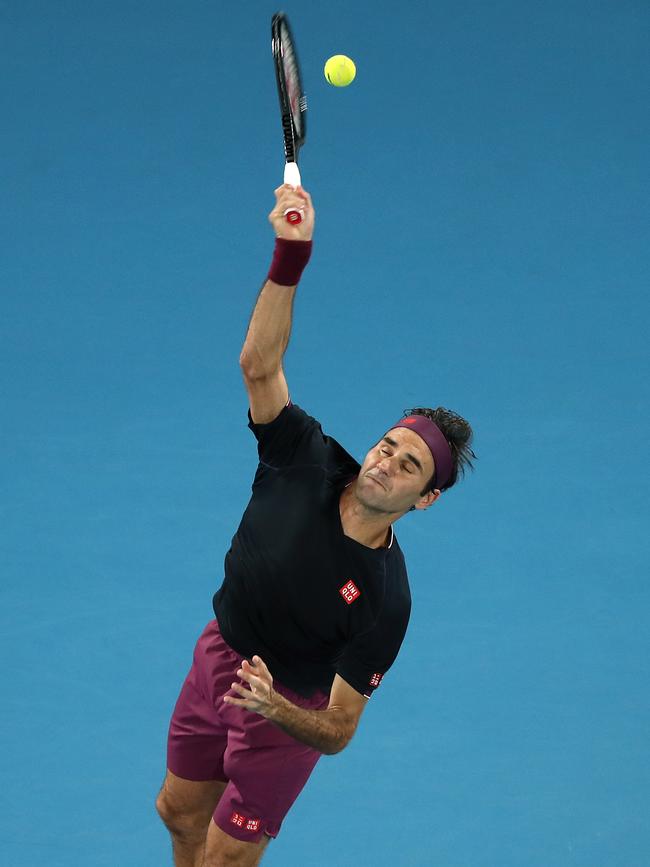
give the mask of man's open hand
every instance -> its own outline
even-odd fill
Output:
[[[246,683],[248,687],[237,682],[231,684],[232,690],[236,691],[242,698],[238,698],[228,695],[224,695],[224,701],[231,704],[240,706],[248,710],[259,714],[267,718],[271,716],[274,706],[275,693],[273,689],[273,678],[263,660],[258,656],[253,656],[251,662],[243,660],[241,667],[237,672],[237,676]]]
[[[275,231],[276,236],[288,240],[295,240],[306,241],[312,239],[314,227],[315,214],[310,195],[301,187],[295,187],[285,184],[275,190],[276,203],[268,218]],[[303,214],[302,222],[295,224],[288,223],[285,216],[285,211],[290,210],[300,210]]]

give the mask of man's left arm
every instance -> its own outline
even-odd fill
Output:
[[[339,752],[351,741],[367,699],[336,674],[334,680],[327,709],[322,710],[308,710],[295,705],[273,689],[273,678],[262,659],[254,655],[251,661],[244,660],[236,675],[247,684],[233,683],[231,688],[242,697],[224,696],[224,701],[262,715],[297,740],[325,754],[334,754]]]

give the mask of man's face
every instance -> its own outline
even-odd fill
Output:
[[[412,507],[424,508],[437,498],[434,494],[421,494],[434,473],[434,462],[428,447],[418,434],[408,429],[399,427],[391,430],[368,452],[361,467],[356,486],[356,494],[361,504],[370,510],[392,514],[404,513]]]

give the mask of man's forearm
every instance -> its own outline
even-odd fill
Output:
[[[273,723],[297,740],[325,754],[334,754],[340,752],[348,743],[354,733],[355,725],[342,708],[335,707],[324,710],[306,710],[295,705],[278,693],[274,691],[271,710],[264,714]]]
[[[240,680],[231,684],[232,693],[224,695],[224,702],[260,714],[297,740],[325,754],[333,754],[339,752],[348,744],[356,729],[361,709],[345,706],[345,700],[333,699],[335,688],[330,696],[330,706],[325,710],[307,710],[292,703],[273,688],[273,678],[267,666],[259,656],[255,655],[251,660],[244,659],[236,673]],[[347,692],[353,692],[352,687],[346,686]]]
[[[240,358],[240,365],[249,376],[262,378],[271,374],[280,368],[283,356],[288,344],[291,331],[293,306],[296,286],[281,286],[267,279],[259,295],[251,318]]]
[[[245,376],[254,379],[263,379],[276,373],[281,368],[283,356],[289,341],[292,323],[293,300],[302,272],[310,259],[315,215],[309,194],[304,189],[285,184],[275,190],[276,203],[268,218],[275,231],[275,246],[268,276],[257,299],[240,357],[240,364]],[[285,216],[288,210],[299,210],[304,218],[297,224],[288,224]]]

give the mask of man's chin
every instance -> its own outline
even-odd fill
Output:
[[[355,491],[357,499],[362,506],[370,511],[390,515],[401,515],[408,511],[410,507],[410,503],[403,504],[394,502],[396,501],[383,486],[370,477],[366,477],[363,479],[359,479]]]
[[[361,504],[367,508],[384,512],[390,512],[391,510],[387,505],[388,493],[384,487],[379,483],[369,478],[363,480],[362,484],[357,484],[356,493],[357,498]]]

